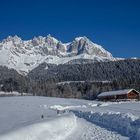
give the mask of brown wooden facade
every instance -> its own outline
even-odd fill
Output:
[[[127,98],[130,99],[139,99],[139,95],[140,97],[139,93],[138,93],[134,90],[133,90],[127,94]]]

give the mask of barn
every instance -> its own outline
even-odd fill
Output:
[[[126,89],[122,90],[112,91],[104,92],[98,95],[98,99],[104,101],[109,101],[110,99],[110,101],[125,100],[130,100],[135,99],[139,100],[140,96],[140,94],[137,90],[133,89]]]

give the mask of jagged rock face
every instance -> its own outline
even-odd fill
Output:
[[[41,37],[43,36],[35,37],[32,40],[24,41],[22,39],[17,36],[12,37],[10,36],[6,39],[0,42],[0,54],[1,58],[0,61],[0,65],[8,66],[9,68],[13,68],[17,70],[19,72],[28,72],[36,67],[43,62],[55,64],[60,64],[67,63],[70,61],[78,59],[89,59],[95,61],[106,61],[106,60],[110,61],[114,60],[113,56],[107,51],[101,47],[101,46],[94,43],[87,38],[85,37],[80,37],[76,38],[70,43],[65,44],[52,37],[49,35],[46,37]]]
[[[58,42],[56,48],[57,46],[58,51],[65,53],[66,51],[66,45],[62,44],[64,43]]]
[[[102,48],[102,47],[90,41],[88,38],[84,37],[79,37],[81,38],[76,38],[69,46],[68,44],[69,51],[77,55],[80,54],[86,53],[86,54],[98,56],[105,57],[112,57],[112,55],[108,52]]]

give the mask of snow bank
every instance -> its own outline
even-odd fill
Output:
[[[16,91],[10,92],[8,92],[0,91],[0,96],[19,96],[21,94],[17,92]]]
[[[67,106],[57,105],[52,105],[54,106],[50,106],[50,109],[59,110],[65,110],[75,108],[86,108],[86,105],[76,105],[72,106],[72,105]]]
[[[93,102],[88,103],[89,106],[94,107],[101,107],[113,105],[125,104],[132,103],[137,103],[137,101],[136,100],[132,100],[130,101],[126,101],[112,102],[98,102],[94,103],[96,102],[91,103]]]
[[[100,113],[102,112],[91,112],[93,111],[88,112],[76,111],[71,111],[74,112],[78,117],[83,118],[89,121],[106,128],[116,131],[125,136],[127,136],[131,138],[136,140],[140,140],[140,118],[129,113],[112,112]]]
[[[22,96],[31,95],[33,94],[24,93],[20,93],[15,91],[9,92],[0,91],[0,97],[7,96]]]
[[[119,103],[115,102],[100,102],[98,103],[88,103],[89,106],[94,107],[101,107],[108,106],[114,104],[121,104],[118,102]]]
[[[47,121],[45,121],[30,125],[20,129],[14,131],[4,135],[0,137],[0,140],[45,140],[61,140],[66,139],[66,137],[70,135],[76,127],[76,119],[75,115],[71,114],[67,115],[60,116],[57,118]]]

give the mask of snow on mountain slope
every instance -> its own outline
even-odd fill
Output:
[[[86,37],[78,37],[74,39],[71,43],[63,43],[54,38],[49,35],[46,37],[41,37],[43,36],[35,37],[32,40],[24,41],[20,38],[17,36],[12,37],[10,36],[6,39],[0,42],[0,54],[1,58],[0,61],[0,65],[6,66],[10,68],[16,69],[18,72],[22,73],[26,73],[33,69],[43,62],[55,64],[62,64],[67,63],[70,61],[80,59],[87,59],[95,61],[112,61],[116,59],[109,52],[104,49],[99,45],[96,44],[91,41]]]

